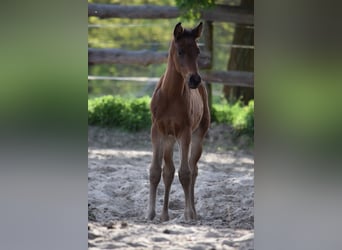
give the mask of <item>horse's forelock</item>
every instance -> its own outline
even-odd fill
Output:
[[[194,39],[195,38],[192,32],[192,30],[186,29],[184,29],[181,35],[179,37],[178,36],[176,40],[178,41],[185,38],[190,38]]]

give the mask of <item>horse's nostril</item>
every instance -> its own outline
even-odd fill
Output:
[[[201,78],[198,74],[197,76],[197,80],[199,84],[201,82]]]
[[[198,75],[191,75],[190,79],[190,83],[193,84],[199,84],[201,81],[201,77]]]

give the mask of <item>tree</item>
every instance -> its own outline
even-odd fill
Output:
[[[227,67],[228,71],[229,70],[254,71],[254,50],[249,48],[232,47]],[[223,89],[224,94],[226,98],[229,102],[233,103],[241,98],[244,104],[248,104],[249,100],[254,99],[254,89],[245,87],[231,87],[226,85]],[[236,24],[233,42],[234,45],[241,45],[254,46],[254,28],[249,25],[241,24]],[[241,0],[241,7],[250,9],[254,10],[254,0]]]

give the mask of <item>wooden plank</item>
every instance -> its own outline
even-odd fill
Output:
[[[254,72],[232,71],[214,71],[210,72],[201,73],[202,79],[205,81],[209,81],[215,84],[222,84],[232,86],[254,87]],[[151,81],[155,83],[159,81],[159,77],[127,77],[105,76],[88,76],[88,80],[103,80],[124,81],[147,82],[151,83]]]
[[[201,74],[203,80],[213,83],[218,83],[231,86],[251,87],[252,89],[254,86],[254,73],[252,72],[238,71],[209,71]]]
[[[88,80],[103,80],[120,81],[127,81],[143,83],[145,84],[146,82],[154,84],[156,84],[159,80],[161,78],[157,77],[125,77],[107,76],[88,76]]]
[[[254,15],[253,10],[243,8],[240,6],[217,5],[216,5],[212,9],[206,10],[201,12],[201,18],[205,20],[212,21],[230,22],[244,24],[248,24],[252,25],[254,22]]]
[[[177,7],[169,6],[145,5],[128,5],[106,4],[96,4],[88,3],[88,16],[95,16],[101,18],[117,18],[152,19],[164,19],[177,18],[181,15],[181,11]],[[201,18],[205,20],[212,21],[232,22],[236,23],[249,24],[254,24],[254,15],[252,10],[246,9],[239,6],[217,5],[212,8],[201,12]]]
[[[102,4],[88,4],[88,16],[96,16],[100,18],[125,18],[148,19],[158,19],[162,18],[166,19],[171,18],[175,18],[179,17],[180,13],[179,9],[177,7],[167,6],[145,5],[136,6],[132,5],[128,6],[129,5]]]
[[[166,63],[168,52],[155,52],[147,50],[134,51],[130,51],[118,49],[100,49],[88,48],[88,63],[91,64],[136,64],[146,66],[152,64]]]
[[[146,50],[135,51],[131,51],[119,49],[102,49],[88,48],[88,65],[101,64],[124,64],[141,65],[146,66],[152,64],[158,64],[167,62],[168,52],[164,51],[165,52],[157,52]],[[208,64],[210,64],[210,55],[207,53],[201,53],[199,60],[199,68],[203,69],[204,68],[208,68]]]

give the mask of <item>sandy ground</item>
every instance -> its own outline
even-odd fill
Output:
[[[147,206],[149,188],[148,171],[152,154],[148,131],[136,133],[128,133],[113,129],[106,129],[95,127],[89,127],[88,134],[88,239],[89,249],[235,249],[253,249],[254,229],[254,167],[253,151],[246,149],[246,141],[243,137],[236,141],[232,141],[232,137],[227,126],[213,126],[205,143],[205,148],[199,163],[199,173],[195,188],[195,198],[197,213],[199,218],[197,222],[185,222],[183,217],[184,207],[184,195],[176,172],[170,195],[170,221],[161,223],[159,219],[163,201],[164,186],[162,179],[158,188],[157,205],[156,210],[157,216],[152,222],[146,220]],[[176,146],[175,161],[175,166],[179,166],[179,154]]]

